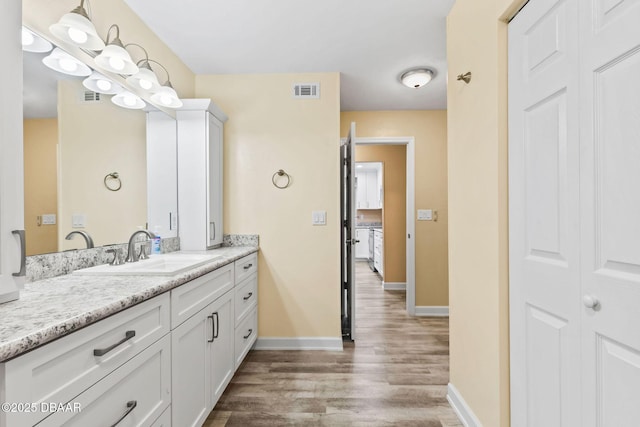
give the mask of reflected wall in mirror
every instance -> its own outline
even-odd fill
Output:
[[[42,64],[43,54],[24,52],[24,89],[25,225],[27,240],[27,255],[32,255],[87,247],[83,238],[77,235],[71,240],[64,239],[72,230],[85,231],[93,238],[95,246],[126,242],[133,231],[140,227],[146,227],[149,215],[165,219],[166,224],[147,224],[152,231],[158,226],[161,237],[176,237],[176,229],[169,224],[169,219],[177,211],[177,195],[171,187],[167,188],[169,205],[160,213],[147,212],[146,112],[139,110],[127,110],[114,105],[106,94],[97,96],[82,85],[82,77],[75,78],[55,72]],[[122,185],[118,191],[112,191],[105,187],[105,176],[116,171]],[[168,158],[175,158],[175,146],[166,146]],[[172,174],[170,165],[164,173]]]

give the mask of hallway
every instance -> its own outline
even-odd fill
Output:
[[[401,291],[382,291],[380,277],[370,270],[366,262],[357,262],[356,267],[356,343],[346,343],[343,352],[306,351],[251,351],[206,422],[205,427],[224,426],[279,426],[283,425],[328,426],[383,426],[387,425],[449,427],[462,426],[445,399],[448,379],[448,318],[408,317],[405,312],[405,294]]]

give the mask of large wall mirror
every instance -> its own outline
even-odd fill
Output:
[[[75,77],[55,72],[43,64],[42,60],[48,53],[24,52],[24,113],[25,227],[27,239],[27,256],[87,247],[85,240],[75,232],[70,240],[64,239],[73,231],[88,232],[96,246],[127,242],[130,234],[140,227],[147,227],[165,237],[177,237],[176,223],[177,199],[175,180],[175,144],[163,143],[164,153],[159,152],[155,146],[148,157],[148,145],[155,141],[147,141],[147,114],[164,115],[160,110],[149,113],[142,110],[125,109],[112,103],[109,96],[96,94],[85,88],[82,83],[83,77]],[[162,190],[163,205],[159,206],[147,197],[148,181],[167,183]],[[158,159],[168,162],[158,167]],[[167,123],[174,122],[173,118],[166,116]]]

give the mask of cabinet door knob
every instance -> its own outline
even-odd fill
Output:
[[[583,303],[586,307],[594,310],[598,308],[599,304],[600,304],[597,298],[592,295],[584,295],[583,298]]]

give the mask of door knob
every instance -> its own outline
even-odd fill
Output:
[[[587,308],[594,309],[594,310],[599,306],[599,302],[597,298],[591,295],[584,295],[583,298],[583,303]]]

